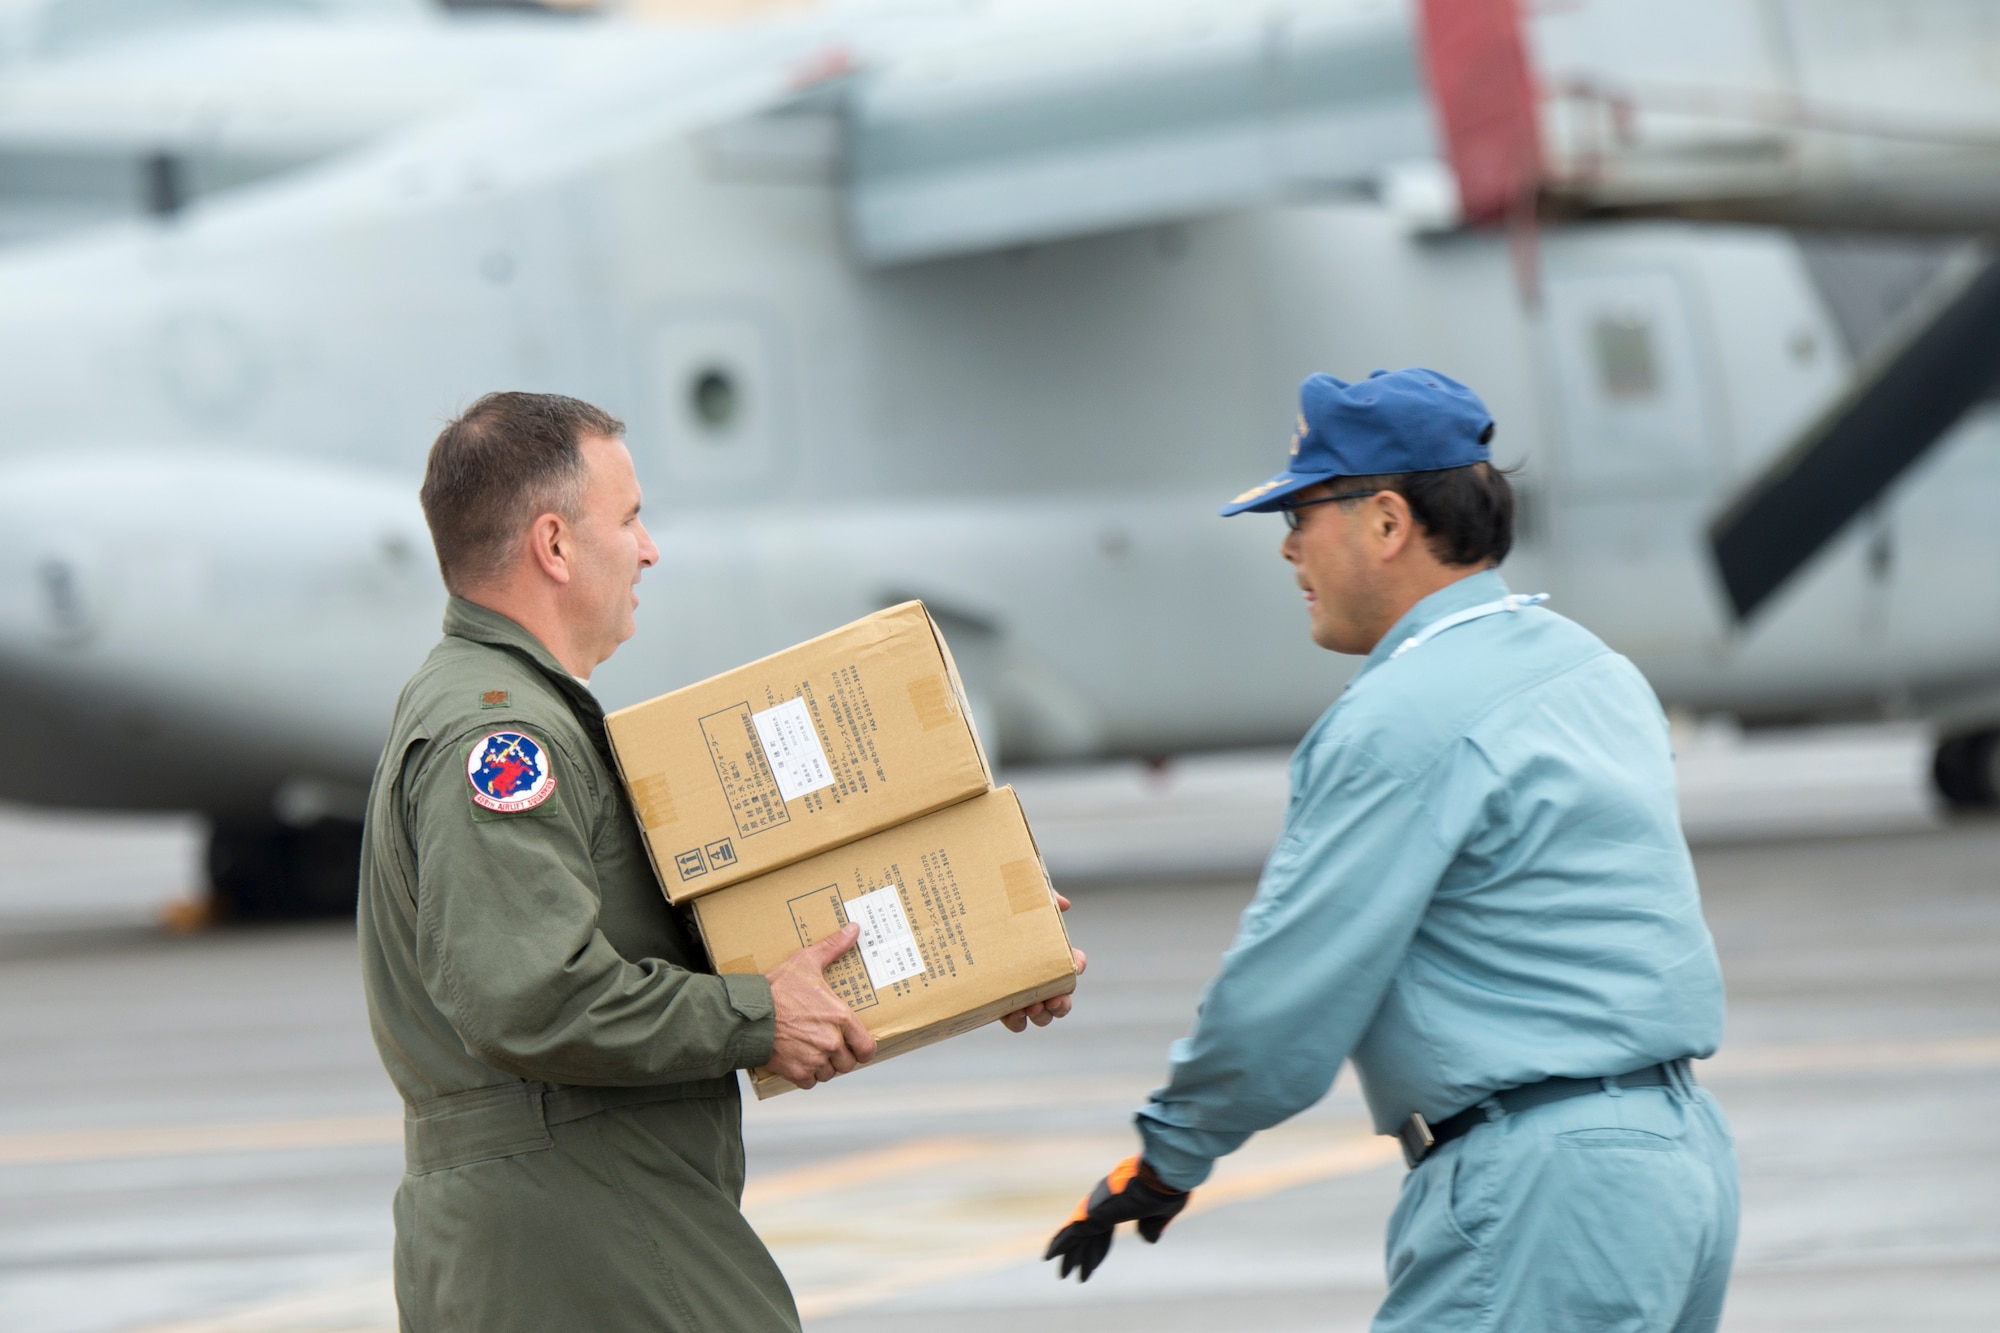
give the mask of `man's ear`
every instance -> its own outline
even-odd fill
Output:
[[[1369,516],[1371,534],[1375,537],[1381,558],[1392,561],[1403,551],[1415,534],[1415,520],[1405,497],[1393,490],[1383,490],[1370,497],[1371,508]]]
[[[556,583],[566,585],[571,579],[572,539],[567,525],[560,515],[550,512],[537,516],[529,530],[530,552],[542,573]]]

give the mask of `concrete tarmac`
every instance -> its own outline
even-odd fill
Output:
[[[1088,1287],[1058,1283],[1038,1250],[1090,1182],[1133,1147],[1128,1113],[1156,1081],[1252,888],[1248,874],[1189,880],[1155,876],[1073,884],[1072,934],[1093,956],[1072,1020],[1017,1036],[995,1028],[746,1110],[753,1173],[746,1208],[783,1263],[814,1333],[1014,1330],[1362,1330],[1381,1292],[1381,1230],[1404,1173],[1390,1143],[1367,1134],[1357,1093],[1346,1080],[1314,1111],[1230,1158],[1157,1248],[1124,1238]],[[388,1287],[389,1199],[400,1169],[400,1112],[365,1033],[351,928],[328,926],[168,936],[119,906],[114,881],[149,872],[116,827],[101,866],[40,907],[0,901],[0,1328],[12,1333],[383,1333],[396,1325]],[[1725,1327],[1731,1330],[1988,1330],[2000,1325],[2000,1145],[1985,1128],[2000,1121],[2000,822],[1940,826],[1927,814],[1907,832],[1785,841],[1705,841],[1696,856],[1731,990],[1729,1043],[1699,1074],[1721,1097],[1738,1133],[1745,1183],[1744,1239]],[[18,848],[40,825],[24,820],[0,840]]]

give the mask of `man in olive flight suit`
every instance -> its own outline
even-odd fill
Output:
[[[451,597],[441,642],[403,691],[370,796],[360,894],[360,941],[371,1024],[381,1056],[406,1105],[406,1174],[395,1198],[395,1282],[403,1329],[418,1333],[612,1333],[616,1330],[797,1331],[800,1321],[782,1274],[738,1209],[745,1172],[736,1069],[764,1065],[806,1088],[870,1059],[876,1042],[825,982],[821,970],[853,944],[853,927],[799,952],[768,976],[719,976],[659,889],[611,761],[601,712],[586,679],[633,631],[637,580],[659,555],[638,516],[640,492],[617,420],[573,398],[490,394],[441,432],[430,457],[421,497]],[[1008,1019],[1043,1024],[1068,1008],[1054,1002]]]

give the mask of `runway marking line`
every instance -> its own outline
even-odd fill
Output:
[[[746,1184],[741,1207],[748,1210],[785,1199],[844,1188],[879,1178],[970,1159],[990,1150],[990,1141],[968,1137],[924,1138],[767,1175],[752,1177]]]
[[[915,1289],[1040,1258],[1060,1219],[1052,1219],[1049,1224],[996,1241],[901,1268],[884,1276],[855,1283],[798,1292],[796,1298],[801,1317],[809,1320],[877,1303]],[[1370,1135],[1302,1154],[1275,1166],[1228,1176],[1198,1189],[1183,1216],[1190,1216],[1288,1189],[1369,1170],[1401,1157],[1396,1140]]]

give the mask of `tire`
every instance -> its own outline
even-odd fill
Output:
[[[1989,729],[1949,737],[1939,743],[1935,753],[1932,772],[1934,785],[1939,794],[1952,809],[1963,811],[1990,811],[2000,806],[2000,731]]]
[[[299,920],[352,917],[356,907],[362,831],[358,823],[329,820],[298,830],[274,824],[218,823],[211,832],[207,860],[213,906],[218,919],[240,922]]]

